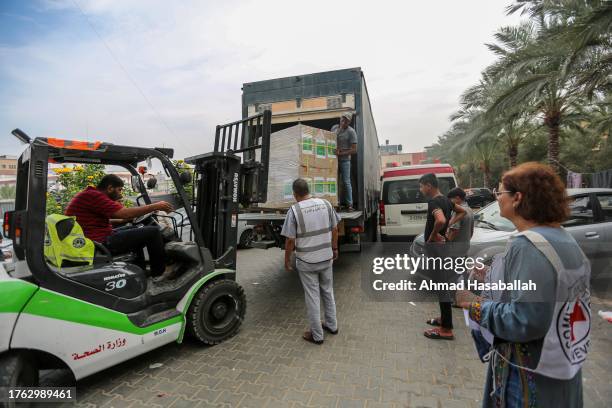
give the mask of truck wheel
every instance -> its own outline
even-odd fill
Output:
[[[10,351],[0,356],[0,387],[36,387],[39,383],[39,373],[37,364],[35,359],[25,351]],[[0,408],[11,407],[17,406],[15,402],[0,402]],[[19,406],[24,405],[21,402]]]
[[[195,296],[189,308],[187,316],[187,330],[194,337],[205,344],[214,345],[230,338],[237,333],[244,319],[246,311],[246,298],[243,288],[234,281],[225,279],[211,282],[200,289]]]
[[[378,234],[378,221],[377,223],[378,217],[378,213],[374,213],[371,217],[371,223],[370,227],[372,236],[372,242],[377,242]]]
[[[254,234],[253,229],[248,229],[244,231],[243,231],[240,237],[239,242],[238,248],[242,249],[251,248],[251,244],[253,240]]]

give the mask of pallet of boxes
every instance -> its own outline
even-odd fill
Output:
[[[292,190],[292,184],[295,179],[300,178],[304,179],[309,183],[311,196],[327,199],[335,208],[338,204],[336,141],[336,133],[299,124],[273,133],[270,138],[270,159],[268,179],[268,202],[260,204],[260,207],[275,209],[286,209],[295,203]]]

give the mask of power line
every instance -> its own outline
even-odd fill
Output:
[[[115,62],[125,74],[128,79],[137,90],[146,102],[162,124],[173,138],[175,138],[185,148],[187,147],[177,137],[159,112],[138,85],[129,73],[128,71],[116,56],[110,47],[95,27],[89,17],[84,11],[77,0],[73,0],[75,5],[89,25]]]

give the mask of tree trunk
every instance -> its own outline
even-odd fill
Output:
[[[549,131],[548,144],[548,161],[550,166],[554,169],[557,174],[559,174],[559,129],[561,116],[560,112],[551,112],[547,113],[544,122],[547,127]]]
[[[508,147],[508,154],[511,168],[516,166],[517,165],[518,147],[518,143],[511,142]]]
[[[482,165],[481,166],[483,173],[483,187],[489,188],[490,176],[490,167],[488,161],[483,161]]]

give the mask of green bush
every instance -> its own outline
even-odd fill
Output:
[[[57,213],[63,214],[71,199],[77,194],[89,186],[96,186],[105,174],[105,169],[104,165],[96,164],[88,164],[84,165],[78,165],[66,166],[59,168],[55,168],[51,170],[59,176],[57,180],[59,187],[56,191],[48,191],[47,198],[46,211],[47,215]],[[123,191],[123,197],[129,197],[135,194],[130,186],[126,185]],[[124,198],[122,204],[127,207],[131,206],[132,202]]]

